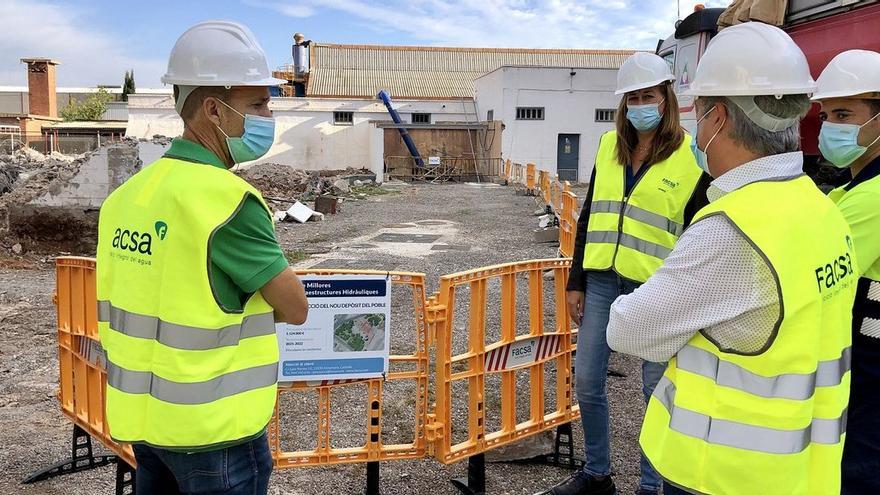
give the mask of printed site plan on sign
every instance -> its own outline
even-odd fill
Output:
[[[390,334],[390,279],[383,275],[341,275],[325,276],[312,275],[301,277],[310,305],[308,320],[302,325],[276,324],[280,351],[279,382],[375,378],[383,375],[388,369]]]

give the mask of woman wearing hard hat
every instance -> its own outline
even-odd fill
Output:
[[[880,493],[880,420],[877,411],[880,406],[880,288],[880,53],[863,50],[850,50],[837,55],[822,72],[817,82],[818,88],[812,99],[820,103],[823,123],[818,144],[825,159],[840,168],[849,168],[852,179],[849,183],[832,191],[829,196],[840,208],[851,228],[856,256],[861,273],[853,317],[853,335],[851,393],[842,469],[842,493],[846,495]]]
[[[576,389],[584,429],[586,460],[584,468],[549,490],[550,494],[582,494],[611,495],[617,491],[611,477],[608,404],[605,388],[610,350],[605,339],[611,303],[620,295],[629,293],[646,281],[661,264],[696,211],[707,202],[705,192],[710,179],[698,166],[690,149],[691,139],[680,127],[677,99],[673,87],[674,78],[667,63],[656,55],[640,51],[627,59],[618,72],[616,95],[623,95],[616,115],[616,129],[602,135],[588,194],[578,221],[575,249],[567,292],[568,309],[572,318],[580,327],[576,359]],[[665,369],[665,363],[644,362],[642,368],[643,390],[646,402]],[[659,493],[662,479],[642,457],[639,494]]]

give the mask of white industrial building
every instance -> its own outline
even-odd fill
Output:
[[[380,177],[387,172],[417,175],[416,165],[400,137],[401,128],[408,129],[424,160],[472,171],[477,176],[498,174],[503,160],[534,164],[571,181],[588,179],[600,134],[612,128],[617,99],[613,94],[617,70],[632,50],[461,48],[322,44],[305,42],[296,46],[299,59],[296,66],[281,66],[274,74],[293,83],[280,88],[281,94],[302,96],[273,97],[270,104],[276,118],[276,143],[260,162],[272,162],[306,170],[338,170],[350,167],[370,169]],[[115,102],[107,114],[125,116],[126,136],[149,139],[156,135],[175,137],[183,132],[182,120],[175,113],[170,88],[130,94],[128,102]],[[17,115],[27,113],[22,87],[0,92],[0,104]],[[402,122],[394,125],[384,104],[375,97],[381,89],[389,92]],[[91,91],[57,91],[59,102],[80,96]]]
[[[376,124],[390,120],[384,104],[377,100],[300,97],[302,98],[273,98],[269,104],[276,120],[276,140],[269,152],[256,163],[270,162],[289,165],[302,170],[335,170],[349,167],[369,169],[381,177],[383,172],[384,152],[384,130]],[[178,136],[183,132],[183,123],[174,110],[173,99],[169,96],[143,95],[130,95],[128,128],[126,135],[139,138],[150,138],[155,135]],[[430,124],[449,122],[464,122],[475,119],[473,100],[446,101],[442,100],[395,100],[394,106],[406,123],[412,123],[414,114],[418,125],[420,119],[429,119]]]
[[[587,181],[590,177],[599,140],[603,133],[614,128],[614,118],[620,97],[615,95],[617,69],[533,67],[523,66],[504,66],[476,79],[474,83],[475,103],[481,119],[503,121],[505,128],[502,134],[502,153],[504,157],[523,163],[534,163],[538,168],[559,175],[562,180]]]

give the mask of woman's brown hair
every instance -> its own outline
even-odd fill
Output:
[[[665,102],[665,110],[652,142],[650,150],[645,160],[645,164],[654,164],[669,158],[680,146],[684,138],[684,132],[680,125],[679,108],[677,98],[671,83],[664,83],[659,87]],[[616,114],[616,130],[617,134],[616,155],[619,163],[626,165],[632,165],[632,159],[638,140],[638,132],[626,117],[627,111],[626,95],[623,95]]]

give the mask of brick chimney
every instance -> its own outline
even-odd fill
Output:
[[[58,116],[55,66],[59,64],[55,60],[44,58],[25,58],[20,61],[27,64],[29,99],[29,114],[57,118]]]

